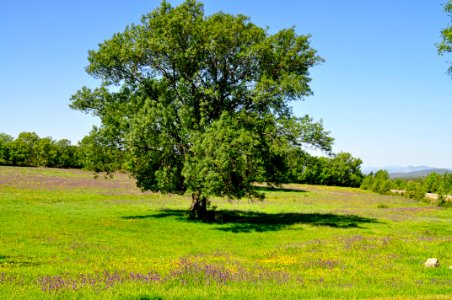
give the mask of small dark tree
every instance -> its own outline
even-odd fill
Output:
[[[127,165],[142,190],[178,193],[190,192],[192,196],[192,217],[204,219],[209,196],[217,195],[235,198],[258,196],[251,183],[256,180],[278,183],[284,180],[287,169],[287,154],[291,148],[307,143],[326,151],[331,150],[332,138],[324,131],[321,123],[315,123],[309,117],[299,118],[294,116],[289,105],[289,101],[300,99],[311,94],[309,68],[323,61],[309,45],[309,36],[298,35],[294,28],[284,29],[274,34],[270,34],[254,24],[246,16],[220,13],[205,17],[202,3],[188,0],[175,8],[164,0],[160,7],[143,17],[140,25],[132,25],[101,44],[98,50],[89,52],[88,73],[102,80],[102,87],[92,90],[84,87],[72,97],[71,107],[86,112],[92,112],[102,120],[99,132],[110,146],[127,153]],[[111,90],[112,84],[120,87]]]
[[[406,190],[404,196],[409,198],[412,199],[420,201],[425,199],[425,192],[422,187],[422,182],[410,181],[407,183]]]
[[[387,170],[380,170],[375,173],[374,181],[372,187],[373,191],[381,194],[385,194],[389,192],[391,187],[391,183],[389,174]]]
[[[430,173],[424,180],[423,178],[422,188],[425,193],[436,193],[439,191],[441,183],[441,175],[438,174],[433,172],[434,173]]]
[[[9,135],[4,133],[0,133],[0,165],[5,165],[10,164],[10,155],[11,143],[12,143],[14,139],[13,137]]]
[[[374,179],[374,175],[372,171],[371,173],[364,177],[364,178],[361,184],[360,188],[366,190],[371,190],[373,185]]]
[[[375,174],[371,173],[365,177],[361,184],[361,188],[366,190],[370,190],[377,193],[384,194],[389,193],[391,189],[392,183],[389,174],[387,170],[378,170]]]

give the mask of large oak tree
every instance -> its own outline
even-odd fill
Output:
[[[292,112],[290,102],[311,95],[309,69],[323,60],[309,44],[309,35],[298,35],[294,28],[284,29],[272,34],[253,24],[247,16],[221,13],[205,16],[202,3],[192,0],[188,0],[174,8],[164,0],[157,9],[142,17],[141,24],[128,26],[125,30],[100,44],[98,49],[89,52],[87,72],[102,81],[101,87],[92,90],[84,87],[72,96],[71,107],[98,116],[103,123],[98,131],[111,148],[123,151],[127,166],[143,190],[192,194],[191,216],[204,219],[209,196],[216,195],[234,198],[260,196],[253,187],[255,180],[276,184],[284,180],[287,169],[287,155],[290,149],[307,145],[331,152],[332,139],[320,123],[307,116],[298,119]]]

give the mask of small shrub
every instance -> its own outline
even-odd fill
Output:
[[[405,195],[408,198],[420,201],[424,200],[425,196],[425,193],[423,189],[422,188],[421,184],[420,184],[416,182],[409,182],[407,186],[406,192]]]
[[[378,203],[377,208],[389,208],[389,206],[385,204],[379,204]]]

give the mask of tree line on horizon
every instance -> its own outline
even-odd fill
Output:
[[[350,153],[342,152],[329,156],[314,156],[299,148],[294,148],[287,155],[288,166],[286,174],[280,174],[282,183],[296,183],[331,186],[358,187],[381,194],[393,194],[394,190],[408,198],[416,200],[426,200],[426,193],[434,193],[439,195],[438,204],[442,205],[447,204],[446,199],[447,195],[452,195],[452,173],[441,174],[431,173],[423,178],[391,179],[387,170],[381,170],[364,176],[361,170],[362,159],[353,157]],[[6,133],[0,133],[0,165],[28,167],[77,168],[95,172],[110,174],[115,171],[129,171],[127,163],[129,155],[125,149],[120,149],[111,144],[100,134],[98,128],[95,128],[76,145],[72,145],[68,139],[55,140],[50,137],[41,138],[35,132],[21,132],[16,139]],[[256,178],[256,181],[266,181],[262,178]]]
[[[5,133],[0,133],[0,165],[20,166],[29,167],[36,167],[75,168],[81,167],[78,158],[78,147],[74,145],[67,139],[63,139],[56,141],[49,137],[40,138],[35,132],[21,132],[16,139]]]
[[[128,171],[127,158],[127,151],[116,148],[105,140],[102,135],[98,133],[99,128],[95,128],[76,145],[72,145],[68,139],[55,140],[49,137],[40,138],[35,132],[21,132],[16,138],[4,133],[0,133],[0,165],[31,167],[70,168],[79,168],[91,171],[110,173],[117,170]],[[362,160],[355,158],[349,153],[343,152],[327,157],[312,155],[298,148],[294,148],[287,154],[288,165],[287,172],[281,175],[283,183],[299,183],[334,186],[359,187],[364,177],[361,171]]]
[[[361,185],[361,189],[368,190],[381,194],[385,194],[402,195],[408,198],[420,201],[427,200],[426,194],[430,193],[439,195],[438,196],[437,204],[442,206],[451,204],[447,200],[448,195],[452,195],[452,174],[447,172],[441,175],[434,172],[422,178],[401,178],[391,179],[387,170],[380,170],[375,173],[368,174],[363,180]]]

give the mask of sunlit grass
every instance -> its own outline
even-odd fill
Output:
[[[191,198],[182,196],[141,193],[127,174],[116,174],[113,179],[94,178],[92,173],[76,170],[0,167],[0,298],[157,298],[277,298],[394,298],[445,299],[452,294],[452,254],[452,231],[451,210],[412,201],[401,197],[383,196],[356,189],[299,185],[288,185],[285,190],[266,190],[266,201],[260,202],[214,199],[213,203],[217,208],[216,222],[206,223],[189,221],[185,214]],[[429,257],[439,257],[441,266],[435,269],[424,269],[423,262]]]

